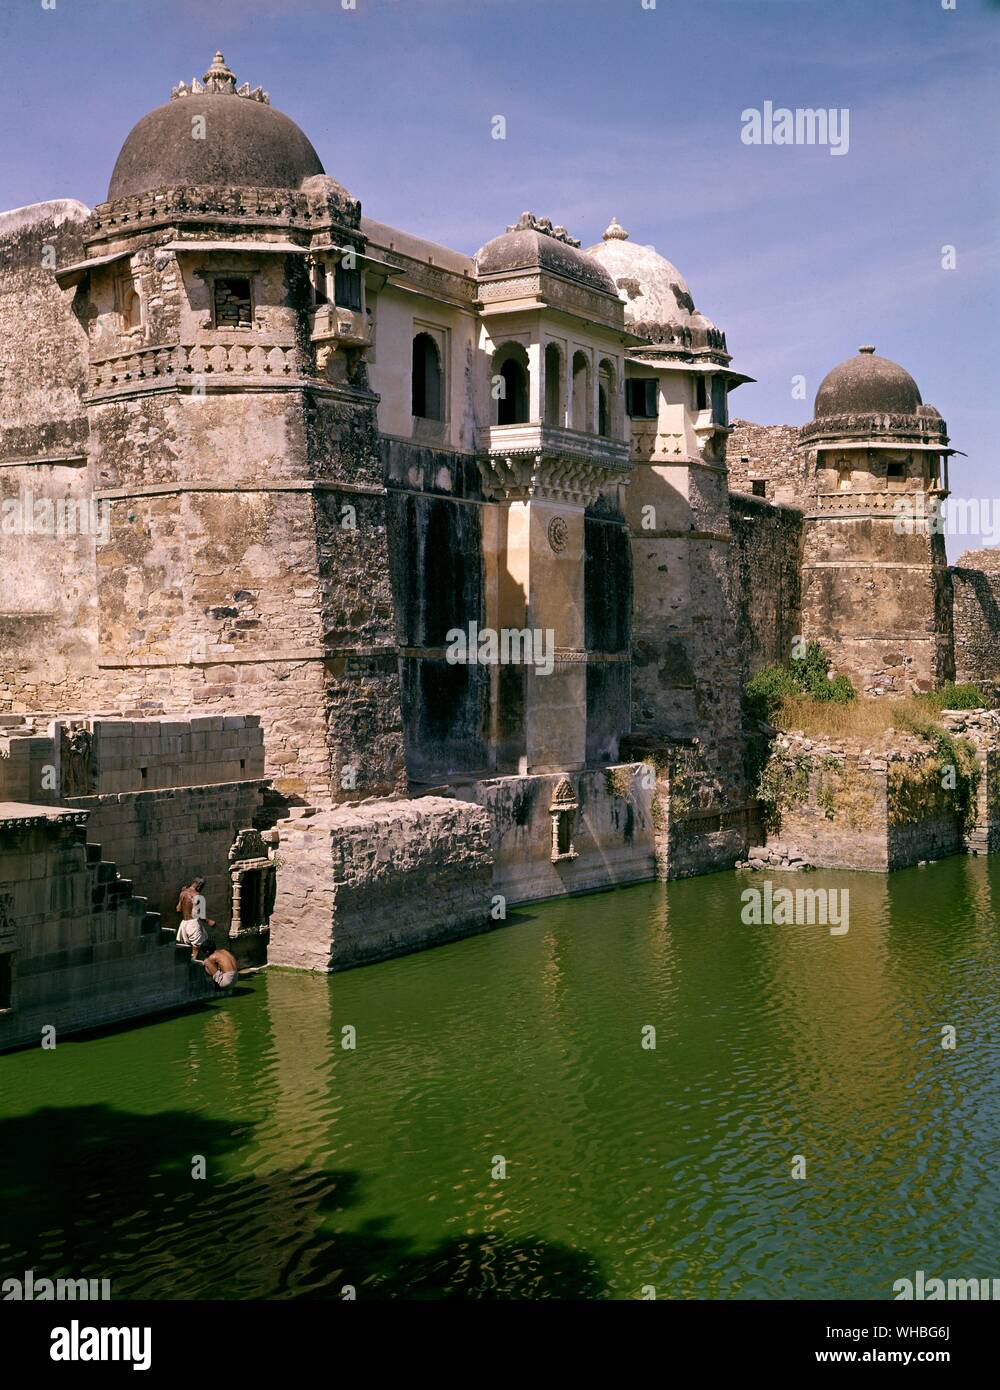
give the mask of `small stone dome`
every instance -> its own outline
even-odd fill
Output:
[[[920,392],[913,378],[899,365],[875,354],[874,347],[867,345],[859,348],[858,355],[848,359],[832,369],[820,384],[815,400],[814,418],[852,414],[897,414],[912,415],[918,413],[922,403]]]
[[[476,253],[475,260],[479,276],[540,269],[573,279],[592,288],[618,297],[616,286],[605,270],[579,248],[580,243],[571,238],[563,227],[555,227],[546,219],[537,219],[529,211],[503,234],[489,241]]]
[[[705,328],[714,327],[704,315],[697,315],[687,282],[676,267],[652,247],[630,241],[627,232],[615,217],[603,235],[602,241],[587,250],[587,255],[598,262],[612,278],[626,303],[626,321],[632,324],[675,324]]]
[[[135,125],[122,146],[111,177],[107,200],[113,201],[163,188],[198,186],[298,189],[306,178],[324,173],[323,165],[307,137],[291,119],[270,105],[267,93],[244,84],[241,88],[219,52],[201,82],[181,83],[173,91],[170,101],[147,114]],[[201,114],[205,119],[205,139],[192,138],[192,118]]]

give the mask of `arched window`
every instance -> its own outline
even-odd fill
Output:
[[[129,271],[125,270],[117,275],[114,283],[115,305],[120,317],[122,330],[127,330],[142,327],[141,302],[137,285]]]
[[[412,416],[435,420],[442,420],[443,383],[440,351],[434,339],[427,332],[419,332],[413,340],[412,357]]]
[[[124,311],[125,327],[130,328],[136,328],[141,326],[141,302],[137,290],[133,287],[126,292]]]
[[[573,355],[573,393],[572,426],[575,431],[592,431],[592,411],[589,362],[584,352],[578,351]]]
[[[609,438],[615,431],[617,398],[616,397],[616,377],[614,364],[606,358],[600,365],[598,379],[598,434]]]
[[[522,346],[511,344],[501,350],[494,359],[494,392],[497,402],[497,425],[525,424],[529,417],[529,379],[527,354]]]
[[[558,427],[563,425],[562,398],[562,355],[557,344],[549,342],[545,350],[545,401],[544,424]]]

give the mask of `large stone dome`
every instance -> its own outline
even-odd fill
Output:
[[[821,382],[815,399],[814,418],[855,414],[890,414],[915,415],[920,411],[922,400],[917,384],[907,371],[896,363],[875,354],[874,347],[867,345],[859,348],[858,354],[834,367]]]
[[[601,241],[587,251],[608,273],[626,301],[626,318],[634,322],[671,323],[688,323],[696,310],[687,282],[676,267],[652,247],[631,241],[617,219],[613,218]]]
[[[518,221],[503,234],[486,243],[474,256],[479,276],[504,275],[522,270],[540,269],[578,281],[594,289],[617,296],[616,287],[607,272],[579,248],[580,243],[571,238],[562,226],[553,227],[547,219],[537,219],[531,212],[525,212]]]
[[[270,105],[267,94],[246,84],[241,88],[219,52],[201,82],[182,83],[173,91],[171,100],[143,117],[127,136],[113,170],[107,199],[111,201],[170,187],[199,186],[297,189],[308,177],[324,174],[323,166],[310,141],[291,119]],[[193,116],[204,116],[204,139],[193,138]]]
[[[601,241],[587,250],[588,257],[597,262],[611,278],[624,301],[626,323],[637,334],[659,343],[670,343],[686,348],[725,350],[725,337],[705,315],[697,311],[687,281],[677,268],[651,246],[633,242],[617,218],[613,218]]]

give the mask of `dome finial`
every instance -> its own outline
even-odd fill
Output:
[[[613,216],[611,222],[603,234],[602,240],[607,241],[616,239],[619,240],[627,240],[629,235],[627,231],[620,224],[616,216]]]
[[[269,94],[259,86],[251,90],[248,82],[237,88],[235,75],[226,63],[222,51],[216,51],[212,63],[201,79],[193,78],[190,87],[182,81],[175,87],[171,89],[171,100],[204,93],[223,94],[233,94],[266,104],[270,102]]]
[[[867,344],[865,345],[861,345],[858,349],[859,354],[866,355],[874,355],[876,350],[874,345]]]
[[[212,63],[203,76],[204,89],[209,92],[236,93],[236,83],[235,74],[227,67],[222,51],[216,51]]]

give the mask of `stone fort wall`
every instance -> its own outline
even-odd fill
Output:
[[[801,632],[801,553],[803,529],[803,512],[791,506],[776,506],[763,499],[736,493],[730,497],[730,522],[732,541],[730,551],[729,600],[733,617],[732,658],[740,672],[741,685],[763,666],[783,663],[790,658],[793,638]]]
[[[255,824],[265,782],[263,736],[258,715],[222,715],[188,720],[134,720],[81,717],[71,723],[87,735],[85,757],[71,753],[67,741],[71,720],[0,728],[0,801],[75,808],[88,814],[88,833],[123,878],[133,882],[167,927],[177,926],[175,908],[180,887],[197,876],[205,876],[209,915],[216,920],[220,939],[228,930],[232,914],[232,889],[228,855],[239,832]]]
[[[732,421],[726,449],[730,491],[761,496],[772,502],[801,506],[806,488],[799,427],[782,424],[758,424],[740,419]]]
[[[955,679],[959,682],[969,681],[992,687],[1000,678],[1000,550],[983,549],[964,552],[950,572],[952,586],[955,659]]]
[[[0,592],[0,709],[80,707],[93,699],[96,647],[95,543],[93,533],[78,529],[81,505],[89,522],[91,493],[87,465],[87,422],[82,398],[87,378],[87,333],[72,310],[73,294],[59,290],[52,268],[81,259],[86,206],[72,200],[60,200],[0,213],[0,555],[3,559]],[[72,532],[55,533],[60,503],[66,528],[74,517]]]
[[[42,1028],[54,1027],[58,1036],[182,1006],[213,995],[215,988],[203,970],[191,966],[189,952],[175,950],[172,933],[162,930],[159,918],[103,855],[103,847],[91,839],[85,812],[23,806],[5,807],[0,820],[0,1038],[0,1049],[40,1042]]]

